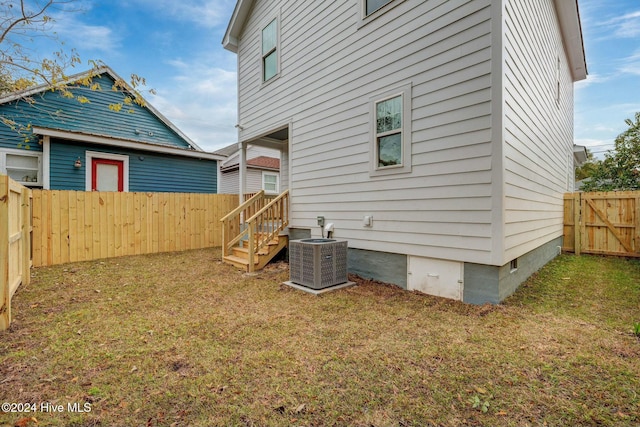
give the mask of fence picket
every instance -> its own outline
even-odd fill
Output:
[[[564,236],[564,250],[571,251],[577,254],[585,253],[636,257],[640,257],[640,191],[622,191],[620,192],[603,192],[566,194],[564,200],[565,213]]]
[[[221,246],[221,228],[220,217],[237,207],[238,195],[168,193],[141,193],[85,192],[54,190],[33,190],[33,266],[39,266],[112,257],[185,250]]]
[[[21,284],[26,285],[30,280],[30,235],[32,228],[32,209],[31,190],[18,184],[5,175],[0,175],[0,331],[7,329],[11,325],[12,315],[11,302],[13,295]]]

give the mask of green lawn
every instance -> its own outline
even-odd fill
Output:
[[[199,251],[121,258],[34,269],[32,284],[21,288],[13,299],[14,324],[8,332],[0,333],[0,402],[27,404],[35,413],[0,413],[0,425],[133,426],[293,426],[426,426],[547,426],[640,425],[640,340],[633,333],[633,324],[640,321],[640,261],[613,258],[561,255],[522,286],[515,295],[499,306],[472,306],[357,279],[358,286],[316,297],[279,284],[289,278],[286,264],[278,263],[251,277],[220,263],[220,250]]]

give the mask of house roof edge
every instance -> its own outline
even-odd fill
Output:
[[[131,86],[107,65],[102,65],[86,71],[69,76],[65,80],[64,84],[72,84],[88,76],[96,77],[106,74],[114,80],[123,82],[126,92],[133,93],[137,92]],[[186,142],[194,151],[204,152],[204,150],[193,141],[162,114],[145,99],[140,95],[147,109],[159,120]],[[35,94],[44,92],[52,88],[52,84],[45,83],[18,91],[17,91],[0,98],[0,104],[3,104],[25,98]]]
[[[232,52],[237,53],[238,49],[238,39],[253,3],[253,0],[237,0],[237,2],[222,41],[222,44],[224,48]]]
[[[582,29],[581,24],[578,0],[555,0],[555,5],[560,25],[566,51],[568,57],[571,70],[571,74],[574,82],[586,79],[588,73],[587,68]]]

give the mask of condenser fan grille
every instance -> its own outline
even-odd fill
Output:
[[[290,267],[290,278],[291,282],[314,289],[322,289],[347,282],[347,241],[336,239],[303,239],[290,241],[290,251],[289,255]]]

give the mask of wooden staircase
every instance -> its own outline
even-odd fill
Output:
[[[276,197],[266,196],[263,191],[256,194],[222,219],[222,235],[223,261],[249,272],[260,270],[288,244],[288,236],[283,233],[289,223],[289,194],[288,190]]]

